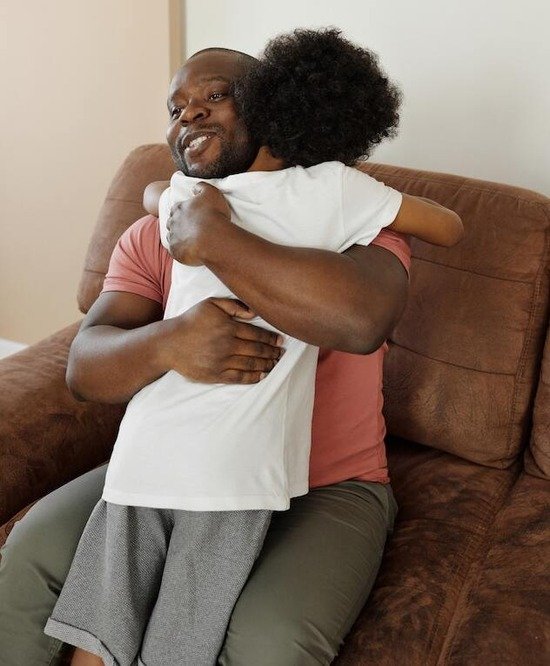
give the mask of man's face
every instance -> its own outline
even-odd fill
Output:
[[[168,103],[170,118],[167,134],[167,140],[177,167],[186,175],[205,179],[222,177],[246,171],[254,161],[258,148],[250,139],[243,123],[238,116],[232,95],[232,83],[241,75],[242,65],[235,54],[218,51],[208,51],[193,57],[176,73],[170,85]]]

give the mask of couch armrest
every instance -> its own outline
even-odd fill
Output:
[[[74,324],[44,340],[0,361],[0,525],[24,506],[104,461],[109,457],[124,407],[81,402],[72,397],[65,384],[65,373],[69,347],[78,329],[78,324]]]

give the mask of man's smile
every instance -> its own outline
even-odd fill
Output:
[[[207,150],[217,136],[217,132],[211,131],[200,130],[192,132],[186,134],[181,142],[181,147],[184,159],[197,157]]]

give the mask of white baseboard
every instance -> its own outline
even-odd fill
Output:
[[[0,358],[6,357],[23,349],[28,345],[21,343],[0,338]]]

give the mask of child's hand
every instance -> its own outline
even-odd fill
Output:
[[[169,181],[158,181],[151,183],[145,188],[143,198],[143,207],[148,213],[157,217],[159,216],[159,202],[162,192],[169,187]]]

